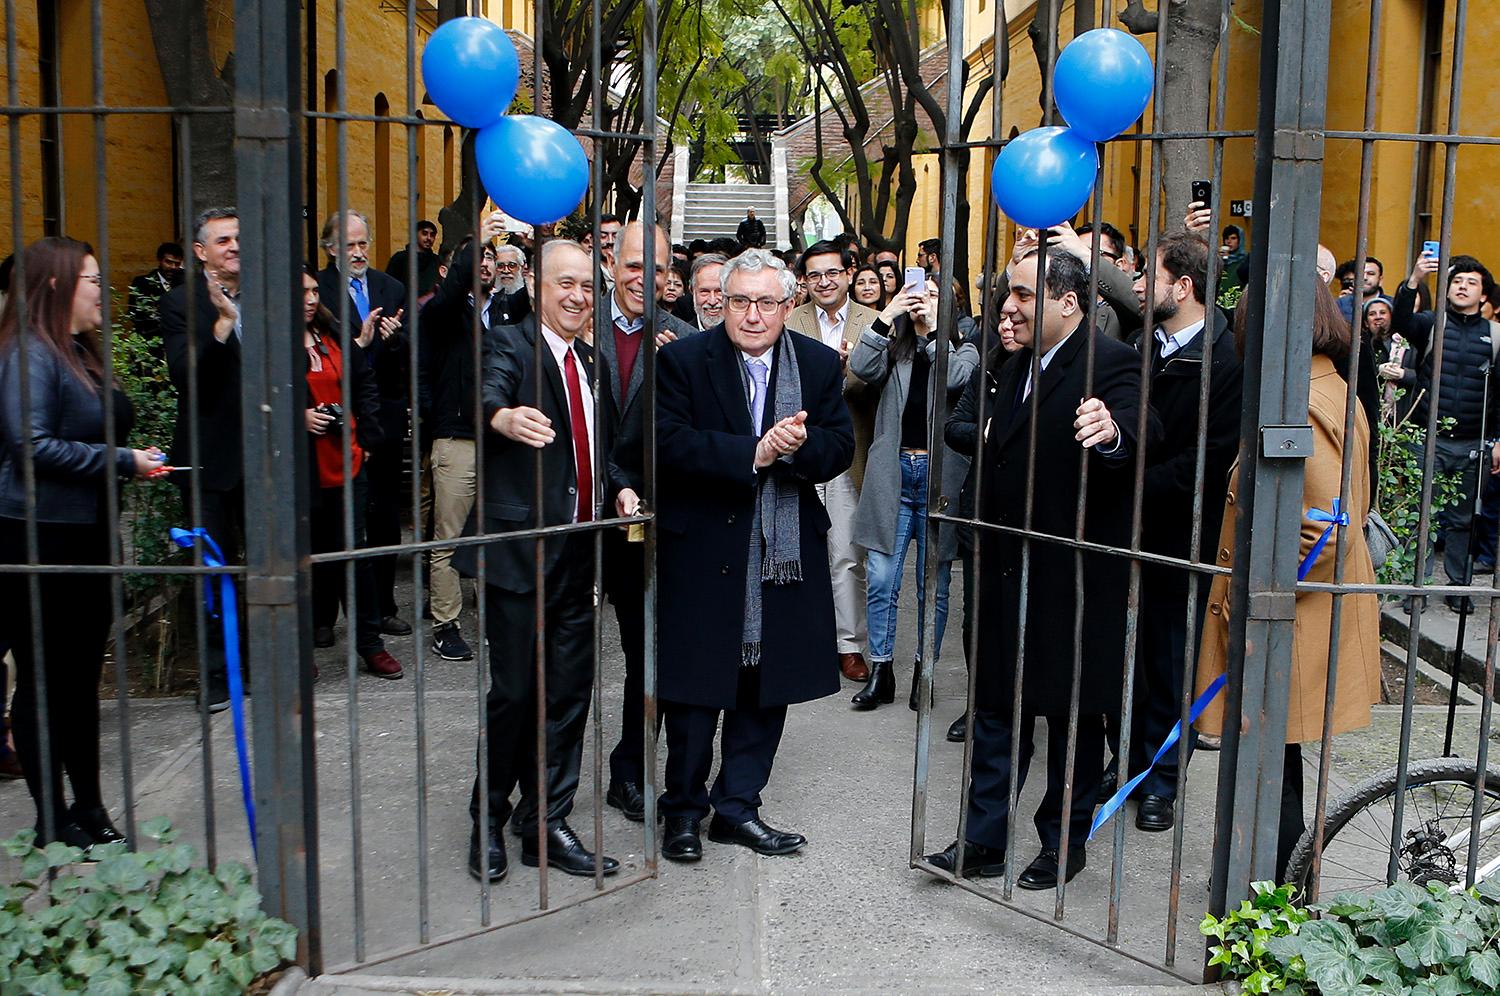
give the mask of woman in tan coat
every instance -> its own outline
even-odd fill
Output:
[[[1349,446],[1352,475],[1347,510],[1349,522],[1343,577],[1345,583],[1374,583],[1375,573],[1361,527],[1370,508],[1369,449],[1370,428],[1363,411],[1356,406],[1354,435],[1344,439],[1347,385],[1334,365],[1349,355],[1351,332],[1329,291],[1320,287],[1314,317],[1308,420],[1313,430],[1313,452],[1305,463],[1303,507],[1329,512],[1339,497],[1345,446]],[[1297,591],[1278,853],[1278,880],[1284,876],[1286,863],[1304,829],[1301,744],[1322,738],[1328,672],[1333,595],[1326,591]],[[1379,608],[1374,594],[1345,594],[1343,598],[1332,734],[1365,727],[1380,693]],[[1227,667],[1230,624],[1229,575],[1219,575],[1211,587],[1194,692],[1200,695]],[[1234,467],[1227,496],[1217,559],[1220,566],[1232,566],[1239,467]],[[1337,527],[1305,576],[1308,582],[1333,582],[1339,531]],[[1218,735],[1223,731],[1223,695],[1206,709],[1195,725],[1202,733]],[[1305,511],[1301,527],[1301,558],[1306,558],[1328,524],[1310,519]],[[1243,302],[1236,315],[1235,330],[1243,355],[1245,311]]]

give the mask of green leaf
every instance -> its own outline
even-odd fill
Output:
[[[1357,944],[1349,927],[1339,921],[1326,919],[1308,922],[1297,935],[1302,942],[1301,954],[1305,964],[1306,976],[1327,996],[1347,992],[1362,981],[1363,974],[1358,967]]]
[[[141,856],[131,851],[110,857],[96,865],[95,879],[100,886],[124,893],[137,891],[144,888],[149,880]]]
[[[1407,943],[1420,964],[1429,967],[1440,965],[1445,961],[1448,951],[1444,929],[1439,925],[1431,923],[1423,923],[1416,927]]]
[[[27,829],[20,831],[13,836],[0,841],[0,850],[12,858],[21,858],[33,849],[36,834],[34,830]]]
[[[1473,981],[1488,987],[1493,991],[1500,991],[1500,954],[1492,949],[1470,953],[1463,962],[1462,969],[1464,975]]]
[[[296,955],[297,930],[295,926],[277,918],[267,918],[255,932],[258,939],[272,945],[282,960],[290,960]]]

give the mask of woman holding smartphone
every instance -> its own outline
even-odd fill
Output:
[[[164,458],[160,450],[110,446],[105,437],[106,404],[113,408],[115,439],[127,439],[133,424],[133,407],[120,389],[103,394],[104,359],[98,336],[105,288],[91,246],[73,239],[52,237],[31,244],[22,256],[23,285],[12,277],[0,329],[0,564],[28,564],[27,489],[33,484],[38,563],[49,565],[102,565],[110,563],[113,543],[106,493],[109,474],[122,481],[158,475]],[[102,797],[99,754],[99,683],[112,615],[109,576],[102,573],[48,573],[39,575],[39,599],[34,602],[26,573],[0,573],[0,644],[11,647],[17,666],[13,721],[16,748],[35,807],[38,847],[55,840],[81,848],[126,841],[111,821]],[[47,779],[43,782],[42,719],[38,714],[38,669],[43,670],[46,704]],[[31,443],[32,481],[27,482],[25,443]],[[71,806],[64,796],[64,774],[73,794]],[[23,361],[28,406],[22,409]],[[32,640],[39,622],[40,644]],[[26,325],[20,326],[23,301]]]

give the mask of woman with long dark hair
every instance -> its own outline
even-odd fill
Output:
[[[379,398],[374,375],[362,351],[378,333],[378,309],[371,312],[358,337],[351,338],[347,362],[332,313],[322,306],[314,270],[304,265],[302,292],[304,327],[302,334],[306,355],[307,408],[305,413],[311,477],[309,521],[312,553],[345,550],[343,518],[346,482],[350,488],[354,549],[366,546],[365,516],[367,488],[364,464],[381,439],[378,417]],[[403,677],[402,667],[385,648],[380,632],[381,618],[371,559],[354,559],[355,605],[346,604],[345,563],[319,563],[313,569],[314,645],[326,648],[334,643],[333,628],[342,604],[353,631],[356,650],[369,673],[391,680]],[[351,411],[343,410],[343,376],[347,366],[351,380]],[[345,477],[344,446],[347,437],[349,449],[349,477]]]
[[[38,564],[83,566],[109,564],[112,544],[107,496],[108,474],[122,481],[151,476],[162,466],[162,451],[108,445],[105,436],[105,404],[113,407],[115,438],[127,439],[133,423],[133,407],[120,389],[103,396],[104,359],[98,337],[105,289],[91,246],[73,239],[52,237],[31,244],[21,257],[24,286],[11,279],[0,329],[0,564],[30,564],[27,533],[27,490],[33,486]],[[0,644],[11,647],[17,666],[13,721],[16,748],[37,812],[37,844],[56,840],[82,848],[125,841],[104,808],[99,771],[99,683],[112,615],[109,578],[104,573],[46,573],[39,575],[39,600],[33,603],[26,573],[0,573]],[[42,725],[37,703],[39,667],[45,682],[48,777],[44,792]],[[31,480],[25,465],[26,440],[32,447]],[[73,805],[65,803],[63,774],[72,788]],[[34,616],[39,614],[40,644],[33,644]],[[22,358],[28,406],[22,409]]]
[[[870,675],[866,686],[851,699],[855,709],[869,710],[894,700],[895,681],[893,667],[897,614],[906,553],[914,539],[917,547],[918,664],[925,641],[926,562],[930,551],[939,559],[936,594],[936,647],[940,649],[946,626],[951,563],[957,556],[957,532],[951,524],[941,526],[938,551],[927,550],[928,449],[934,439],[944,446],[941,493],[958,496],[970,461],[945,444],[940,424],[935,432],[933,420],[941,415],[938,390],[945,392],[949,409],[965,389],[978,362],[977,348],[959,338],[956,327],[941,343],[936,330],[938,286],[930,279],[923,294],[900,292],[861,337],[849,357],[849,371],[881,392],[854,524],[854,541],[867,550],[867,599]],[[948,355],[946,382],[940,386],[935,380],[937,348],[945,348]],[[918,667],[914,666],[910,705],[915,710]]]
[[[873,264],[863,264],[856,270],[850,285],[851,296],[858,303],[876,310],[882,310],[889,301],[889,296],[886,292],[879,272]]]

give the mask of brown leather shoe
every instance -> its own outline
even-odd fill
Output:
[[[869,680],[869,668],[862,654],[858,652],[840,654],[840,666],[843,676],[849,680],[858,682]]]

